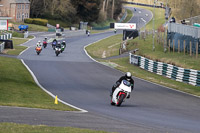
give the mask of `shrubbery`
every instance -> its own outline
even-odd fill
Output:
[[[25,19],[25,23],[34,24],[38,25],[47,26],[48,20],[44,19],[36,18],[27,18],[29,19]]]

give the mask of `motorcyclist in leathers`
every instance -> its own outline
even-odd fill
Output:
[[[113,85],[111,94],[110,95],[111,97],[113,93],[117,87],[121,84],[122,80],[126,80],[130,82],[131,84],[131,88],[133,91],[134,85],[134,81],[131,76],[131,74],[132,73],[128,72],[124,75],[126,76],[119,77],[121,78],[117,81],[116,80],[116,84]],[[130,98],[130,96],[129,94],[127,98]]]
[[[56,48],[61,48],[61,43],[59,42],[56,44]]]

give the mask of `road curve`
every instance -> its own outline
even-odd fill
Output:
[[[69,126],[73,126],[73,122],[76,127],[91,127],[93,129],[99,129],[100,126],[102,130],[113,131],[117,131],[122,133],[143,132],[174,132],[185,133],[189,132],[196,133],[200,131],[199,122],[200,124],[200,99],[189,95],[172,90],[168,88],[151,83],[134,77],[135,83],[135,88],[130,99],[123,103],[121,107],[110,106],[109,91],[114,83],[123,73],[119,71],[95,62],[88,57],[83,50],[84,46],[115,34],[112,32],[106,32],[108,33],[95,34],[88,37],[85,35],[77,37],[66,38],[67,46],[66,51],[57,57],[51,47],[49,46],[42,51],[41,55],[37,56],[32,46],[17,58],[23,59],[30,68],[33,71],[41,85],[49,91],[64,101],[71,104],[89,111],[89,113],[78,115],[81,122],[85,122],[84,125],[78,125],[75,120],[70,123]],[[38,118],[33,123],[49,125],[53,126],[57,125],[64,126],[63,122],[69,122],[68,119],[70,119],[71,115],[59,115],[67,119],[64,120],[59,120],[52,122],[49,116],[54,118],[54,114],[48,115],[54,111],[50,111],[42,112],[38,111],[41,117],[34,114],[29,113],[27,119]],[[86,115],[85,120],[81,120],[81,115]],[[29,45],[31,46],[35,45],[30,42]],[[130,22],[134,22],[134,18],[130,21]],[[87,118],[92,121],[86,121]],[[96,119],[93,122],[91,118]],[[4,121],[1,116],[1,121]],[[27,112],[24,108],[23,111]],[[76,117],[72,115],[73,118]]]

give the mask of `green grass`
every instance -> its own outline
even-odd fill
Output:
[[[24,124],[5,123],[0,123],[0,131],[3,133],[109,133],[104,131],[100,131],[85,129],[78,128],[66,127],[53,127],[42,125],[33,126]]]
[[[23,33],[19,33],[14,31],[13,33],[12,31],[12,37],[24,38],[24,34]]]
[[[181,67],[189,69],[193,69],[200,70],[199,65],[200,67],[200,58],[195,59],[197,58],[194,56],[189,56],[189,54],[180,53],[176,52],[169,52],[164,53],[164,49],[163,44],[158,44],[155,38],[155,51],[152,51],[152,47],[153,41],[152,36],[148,36],[145,40],[145,41],[138,38],[135,39],[130,41],[129,42],[128,48],[129,50],[139,48],[139,52],[136,53],[139,55],[144,56],[150,59],[159,61],[164,62],[166,63],[175,65]]]
[[[124,19],[123,23],[127,23],[133,16],[133,14],[131,10],[127,9],[127,16],[125,20]],[[91,34],[100,33],[105,32],[109,30],[113,30],[114,33],[114,29],[109,29],[107,30],[91,30]],[[109,21],[104,23],[107,23],[103,25],[108,25],[112,22],[114,21]],[[97,27],[98,27],[98,26],[97,25]],[[89,27],[89,29],[90,29],[90,28]]]
[[[48,23],[54,26],[56,26],[56,24],[60,24],[60,27],[69,28],[71,26],[73,26],[78,27],[77,23],[76,25],[73,25],[67,22],[59,20],[54,20],[48,19]]]
[[[31,24],[25,24],[29,26],[28,31],[40,31],[40,32],[44,31],[48,31],[48,27],[39,25]]]
[[[39,25],[33,24],[24,23],[25,24],[23,25],[28,25],[28,31],[38,31],[43,32],[48,31],[48,27]],[[22,23],[15,22],[14,24],[16,28],[17,27],[22,24],[24,24]]]
[[[122,39],[122,35],[116,35],[114,36],[113,36],[107,39],[102,40],[88,47],[86,47],[86,49],[90,55],[94,57],[95,58],[109,57],[119,54],[119,47]]]
[[[0,57],[0,85],[0,105],[17,106],[23,107],[40,108],[46,109],[65,110],[71,111],[76,110],[71,108],[60,103],[56,105],[55,103],[54,105],[54,99],[51,97],[36,85],[32,77],[20,60],[12,58],[2,57]]]
[[[131,10],[127,9],[127,16],[123,22],[121,23],[127,23],[133,16],[133,12]]]
[[[13,42],[13,45],[14,49],[7,49],[5,50],[6,54],[13,55],[19,55],[19,53],[20,53],[27,48],[23,46],[19,46],[19,44],[22,44],[26,42],[27,40],[28,42],[28,39],[20,38],[14,38],[10,40],[14,41]]]

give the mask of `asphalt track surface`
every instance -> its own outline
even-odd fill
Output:
[[[43,110],[23,108],[0,107],[0,118],[1,122],[11,122],[24,123],[36,125],[42,124],[52,126],[68,126],[86,128],[124,133],[131,133],[135,132],[144,133],[150,132],[154,133],[156,132],[191,133],[198,133],[200,130],[200,99],[196,97],[186,94],[161,86],[133,77],[135,81],[135,88],[130,98],[123,103],[121,107],[111,106],[110,103],[109,91],[116,80],[125,73],[119,71],[95,62],[86,55],[84,50],[84,46],[115,34],[112,32],[105,32],[107,33],[94,34],[89,37],[85,35],[77,37],[71,37],[66,39],[67,45],[66,49],[63,53],[56,57],[54,52],[50,46],[43,50],[39,57],[35,52],[34,47],[37,40],[45,36],[40,36],[33,41],[26,44],[30,47],[17,58],[23,59],[36,76],[40,84],[47,90],[57,96],[64,101],[68,103],[88,111],[88,113],[55,111],[51,110]],[[145,14],[150,12],[142,9],[141,14]],[[130,22],[137,21],[134,17]]]

